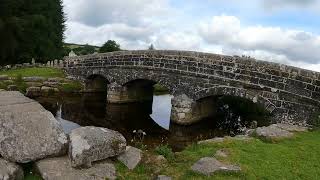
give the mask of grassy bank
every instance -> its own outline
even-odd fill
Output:
[[[20,75],[23,77],[36,76],[47,78],[55,77],[59,77],[61,78],[65,77],[65,76],[64,72],[60,69],[52,68],[48,68],[44,67],[42,68],[24,68],[11,70],[5,71],[0,71],[0,75],[7,75],[14,78]]]
[[[117,167],[119,179],[149,179],[157,174],[162,174],[170,176],[174,179],[276,179],[320,179],[320,165],[319,161],[320,157],[320,131],[315,131],[313,132],[299,133],[294,138],[280,141],[276,143],[270,143],[264,142],[258,139],[254,139],[248,142],[236,140],[228,140],[221,143],[202,144],[200,145],[196,144],[189,147],[183,151],[175,154],[175,156],[165,164],[163,168],[157,170],[150,164],[140,164],[138,168],[133,171],[130,171],[118,162]],[[230,156],[223,159],[218,159],[224,162],[241,165],[242,173],[218,173],[209,177],[198,174],[191,171],[190,168],[196,161],[203,157],[209,156],[214,156],[215,152],[222,148],[230,150]]]
[[[57,87],[60,91],[65,92],[69,92],[78,91],[82,89],[83,88],[81,83],[77,81],[72,81],[65,79],[66,76],[64,72],[60,69],[52,68],[43,67],[39,68],[25,68],[9,70],[4,70],[0,71],[0,75],[5,75],[9,76],[10,80],[4,81],[0,81],[0,89],[6,89],[10,85],[15,85],[17,86],[19,91],[24,92],[26,91],[26,88],[32,86],[21,79],[24,77],[31,77],[33,76],[42,77],[46,79],[51,78],[61,78],[63,82],[59,85]],[[37,83],[42,83],[45,81],[41,81]]]

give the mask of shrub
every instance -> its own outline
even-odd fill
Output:
[[[167,145],[161,145],[157,147],[156,146],[155,152],[160,155],[163,155],[166,159],[171,160],[174,158],[174,154],[171,148]]]

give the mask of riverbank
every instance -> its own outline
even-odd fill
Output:
[[[65,73],[61,69],[44,67],[33,67],[29,68],[25,68],[5,70],[0,70],[0,89],[9,90],[18,90],[23,93],[26,93],[29,87],[49,87],[43,89],[57,88],[54,90],[59,90],[59,92],[78,92],[83,89],[83,85],[80,82],[67,79]]]
[[[276,179],[320,179],[320,166],[319,162],[320,154],[320,130],[300,133],[295,134],[293,138],[280,140],[272,143],[263,141],[259,139],[254,138],[250,140],[237,140],[233,138],[227,139],[222,142],[195,144],[191,145],[181,152],[175,153],[171,155],[170,150],[165,147],[162,149],[168,149],[163,151],[169,159],[160,167],[155,166],[152,162],[150,163],[143,162],[132,171],[127,170],[125,166],[119,163],[116,164],[119,179],[149,179],[157,174],[164,174],[175,179]],[[238,173],[216,173],[211,176],[201,175],[192,171],[190,167],[202,157],[214,157],[227,164],[236,164],[240,166],[242,170]],[[219,157],[215,153],[222,148],[230,154],[226,157]],[[157,152],[144,152],[148,154]]]

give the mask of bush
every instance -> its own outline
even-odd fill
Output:
[[[156,146],[155,152],[160,155],[163,155],[166,159],[171,160],[174,158],[174,154],[171,148],[167,145],[161,145],[157,147]]]

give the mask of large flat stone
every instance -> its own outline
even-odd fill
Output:
[[[209,176],[218,171],[227,172],[237,172],[241,171],[241,168],[239,166],[233,165],[227,165],[221,162],[214,158],[210,157],[206,157],[202,158],[194,164],[191,168],[193,171],[201,174]]]
[[[117,159],[125,165],[131,170],[135,168],[139,163],[141,160],[142,156],[142,152],[141,150],[134,147],[128,146],[126,147],[126,151],[118,156]]]
[[[72,130],[69,136],[70,137],[69,152],[69,156],[71,160],[73,167],[91,167],[91,163],[95,161],[103,160],[110,157],[116,156],[124,152],[126,148],[126,140],[119,132],[104,128],[98,127],[89,126],[87,127],[82,127]]]
[[[269,125],[271,126],[263,127],[258,127],[253,134],[254,135],[258,136],[258,137],[263,139],[266,140],[275,140],[279,139],[292,137],[294,134],[286,130],[280,128],[274,125]]]
[[[108,160],[95,163],[94,163],[92,167],[87,169],[78,169],[72,168],[70,160],[65,156],[66,157],[61,157],[45,159],[40,161],[36,162],[36,167],[40,174],[44,180],[99,180],[112,179],[116,179],[116,170],[113,164],[111,164]]]
[[[4,158],[14,162],[24,163],[44,158],[50,156],[54,156],[63,154],[66,152],[67,138],[60,124],[49,111],[45,110],[40,104],[28,98],[17,92],[0,92],[0,153]]]
[[[24,175],[23,170],[20,166],[14,163],[12,163],[6,160],[0,158],[0,180],[22,180],[24,179]]]

